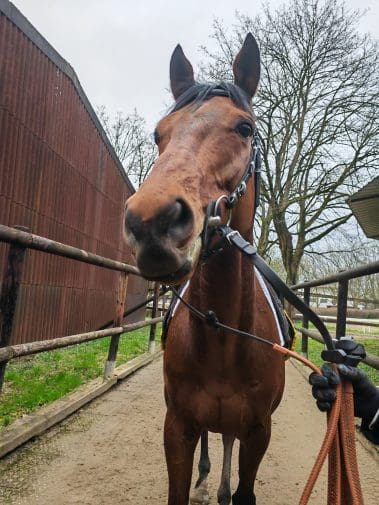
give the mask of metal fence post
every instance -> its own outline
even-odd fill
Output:
[[[128,275],[125,271],[120,273],[116,309],[116,313],[113,326],[117,327],[122,325],[123,318],[125,305],[126,301],[126,296],[128,280]],[[118,348],[120,335],[113,335],[111,338],[110,347],[109,345],[108,357],[105,365],[104,374],[104,378],[105,380],[113,377]]]
[[[348,293],[348,289],[349,279],[344,279],[339,281],[338,286],[337,310],[336,333],[336,338],[338,339],[346,335],[346,329],[347,307]]]
[[[11,244],[9,249],[8,258],[5,268],[0,298],[0,347],[5,347],[9,345],[11,340],[13,324],[19,290],[23,270],[26,248],[15,244]],[[3,385],[7,363],[7,362],[0,364],[0,394]],[[23,231],[28,231],[28,228],[22,227],[14,227]]]
[[[301,351],[302,355],[308,358],[308,336],[304,334],[302,334]],[[310,304],[310,287],[305,287],[304,289],[303,296],[304,302],[308,307]],[[302,324],[303,328],[309,329],[309,321],[306,315],[303,315]]]
[[[152,308],[152,312],[151,316],[153,320],[156,316],[157,318],[158,304],[160,287],[159,283],[155,283],[154,288],[154,296]],[[155,351],[155,344],[156,328],[156,324],[154,324],[150,326],[149,342],[149,352],[152,353]]]

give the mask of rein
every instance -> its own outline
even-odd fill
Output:
[[[222,329],[238,335],[244,336],[268,345],[275,348],[276,344],[262,337],[231,327],[220,322],[215,312],[209,309],[206,313],[204,313],[197,309],[183,298],[180,293],[175,287],[171,287],[172,292],[173,292],[177,299],[187,307],[190,312],[210,326],[218,329]],[[317,367],[313,367],[313,370],[319,373],[319,369]]]
[[[309,319],[319,331],[323,338],[326,346],[329,351],[334,350],[334,344],[328,330],[323,322],[316,313],[307,306],[282,280],[271,268],[257,252],[256,248],[249,242],[244,239],[237,230],[233,230],[230,226],[224,225],[219,228],[219,233],[232,245],[251,260],[253,264],[268,282],[273,286],[276,291],[300,312]]]

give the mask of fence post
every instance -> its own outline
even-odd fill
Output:
[[[121,272],[119,279],[118,292],[116,306],[116,313],[113,326],[117,327],[122,325],[124,311],[126,299],[127,286],[128,282],[128,274],[125,272]],[[118,348],[120,335],[112,335],[108,353],[108,357],[105,365],[104,374],[104,379],[106,380],[113,377]]]
[[[344,279],[339,281],[338,286],[337,310],[336,333],[336,338],[338,339],[346,335],[346,329],[347,307],[348,293],[348,289],[349,279]]]
[[[9,345],[11,340],[13,324],[17,301],[23,270],[26,248],[12,243],[9,248],[8,258],[5,267],[1,292],[0,299],[0,347],[5,347]],[[7,362],[5,362],[0,365],[0,394],[2,390]],[[16,228],[25,231],[29,231],[29,229],[21,226]]]
[[[301,351],[302,355],[308,358],[308,336],[304,334],[302,334]],[[308,307],[310,304],[310,287],[306,286],[308,287],[304,287],[303,296],[304,302]],[[307,316],[303,314],[302,324],[303,328],[309,329],[309,321]]]
[[[155,283],[154,288],[154,296],[152,308],[152,314],[151,316],[153,320],[157,315],[158,307],[159,293],[160,287],[159,283]],[[155,351],[155,344],[156,328],[156,324],[152,324],[150,327],[149,342],[149,352],[152,353]]]

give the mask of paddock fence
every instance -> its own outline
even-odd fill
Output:
[[[326,316],[319,316],[326,322],[335,322],[336,326],[335,333],[335,337],[338,339],[346,335],[346,329],[347,325],[357,325],[371,327],[379,327],[379,322],[364,319],[348,318],[349,281],[356,278],[378,274],[379,272],[379,260],[350,270],[345,270],[329,276],[307,282],[299,283],[291,287],[295,291],[302,291],[304,302],[310,306],[311,294],[311,288],[323,287],[336,283],[338,284],[337,305],[337,313],[336,317]],[[301,351],[304,356],[308,358],[308,344],[309,338],[321,343],[325,343],[317,331],[309,329],[309,321],[307,317],[303,315],[302,320],[302,327],[298,330],[302,333]],[[379,371],[379,355],[368,354],[362,362]],[[378,350],[379,348],[379,338],[378,340]]]
[[[145,326],[150,326],[149,341],[149,351],[154,349],[156,326],[164,318],[156,316],[158,312],[162,313],[162,303],[159,307],[159,299],[165,292],[160,293],[158,284],[155,285],[153,296],[146,301],[151,303],[152,318],[123,326],[122,321],[133,309],[125,312],[126,292],[129,274],[140,276],[138,269],[131,265],[105,257],[11,227],[0,225],[0,242],[5,242],[10,244],[0,298],[0,332],[1,336],[0,351],[0,388],[3,383],[6,365],[11,359],[65,347],[109,336],[111,340],[107,359],[104,370],[104,378],[112,377],[115,364],[120,335]],[[12,333],[13,321],[25,259],[25,254],[28,248],[46,253],[60,256],[99,267],[120,272],[118,294],[115,306],[115,315],[112,328],[104,328],[88,332],[40,341],[14,345],[9,345]],[[379,327],[379,323],[375,321],[353,320],[347,317],[349,281],[355,278],[379,273],[379,261],[319,279],[294,285],[293,290],[302,292],[305,303],[310,304],[311,289],[338,282],[337,317],[320,316],[326,321],[336,321],[335,335],[337,339],[345,335],[347,323]],[[302,326],[299,330],[302,335],[301,352],[308,357],[308,338],[324,343],[317,332],[309,329],[309,320],[305,315],[302,319]],[[375,355],[367,355],[364,362],[379,371],[379,357]],[[137,305],[134,309],[140,308],[145,302]]]
[[[111,379],[114,373],[120,335],[150,325],[150,331],[148,340],[149,352],[153,354],[155,346],[156,326],[162,321],[163,317],[157,317],[158,302],[160,295],[158,283],[154,288],[154,293],[149,301],[152,302],[152,313],[151,318],[128,324],[122,324],[124,317],[143,306],[145,302],[139,304],[125,312],[126,296],[129,274],[140,276],[138,269],[134,266],[67,245],[38,235],[32,234],[16,228],[0,225],[0,241],[10,244],[3,280],[0,299],[0,393],[3,384],[7,363],[12,359],[66,347],[106,337],[111,337],[107,358],[104,368],[104,379]],[[24,265],[27,260],[26,253],[28,249],[36,250],[46,254],[58,255],[76,261],[119,272],[118,290],[113,321],[108,323],[114,327],[110,327],[77,334],[14,345],[10,345],[17,301]]]

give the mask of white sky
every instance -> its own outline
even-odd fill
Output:
[[[193,0],[189,1],[171,0],[16,0],[12,1],[37,29],[64,58],[73,66],[88,97],[93,106],[104,105],[111,113],[116,111],[131,112],[134,108],[146,118],[151,128],[164,112],[171,100],[166,91],[168,84],[168,67],[171,54],[177,43],[181,44],[187,56],[193,63],[196,75],[196,65],[202,58],[198,46],[210,44],[209,36],[212,31],[212,22],[215,17],[222,19],[226,26],[234,24],[236,10],[254,16],[257,12],[260,2],[255,3],[251,0]],[[353,9],[370,9],[360,24],[362,32],[370,31],[379,40],[379,0],[346,0],[347,6]],[[280,5],[281,0],[272,0],[270,5]]]

